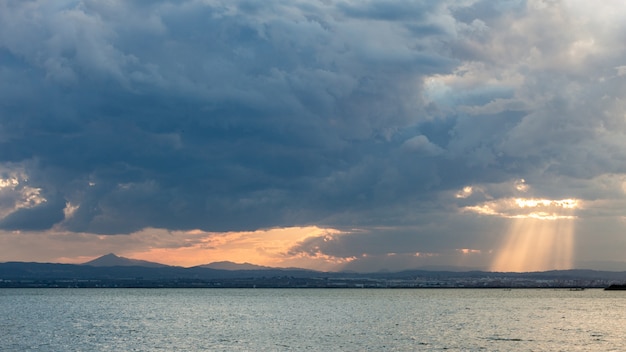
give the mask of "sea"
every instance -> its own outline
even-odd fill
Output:
[[[547,289],[234,289],[38,289],[0,289],[0,351],[622,351],[626,349],[626,291]]]

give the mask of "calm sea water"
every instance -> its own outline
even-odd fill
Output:
[[[600,290],[573,291],[544,289],[495,290],[459,289],[415,289],[411,290],[377,289],[26,289],[0,289],[0,350],[5,351],[442,351],[621,351],[626,348],[626,292],[607,292]]]

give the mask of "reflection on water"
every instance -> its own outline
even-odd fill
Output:
[[[626,293],[596,290],[574,291],[545,289],[493,290],[459,289],[381,289],[377,290],[357,289],[45,289],[1,289],[0,294],[0,349],[10,351],[175,351],[280,351],[303,350],[319,351],[446,350],[531,350],[535,351],[576,350],[591,350],[604,351],[621,349],[625,319],[622,312],[626,305]]]

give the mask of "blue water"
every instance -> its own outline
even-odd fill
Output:
[[[457,289],[407,289],[161,289],[0,289],[0,351],[622,351],[626,343],[626,292],[594,290],[578,291],[542,289],[497,290]]]

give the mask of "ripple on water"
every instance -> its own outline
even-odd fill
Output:
[[[625,304],[620,296],[596,290],[572,293],[565,290],[388,290],[287,290],[167,289],[157,290],[114,289],[92,290],[70,289],[4,290],[0,291],[0,340],[7,351],[163,351],[174,350],[197,351],[213,350],[234,351],[281,351],[298,350],[321,351],[488,350],[621,350],[624,320],[620,313]]]

